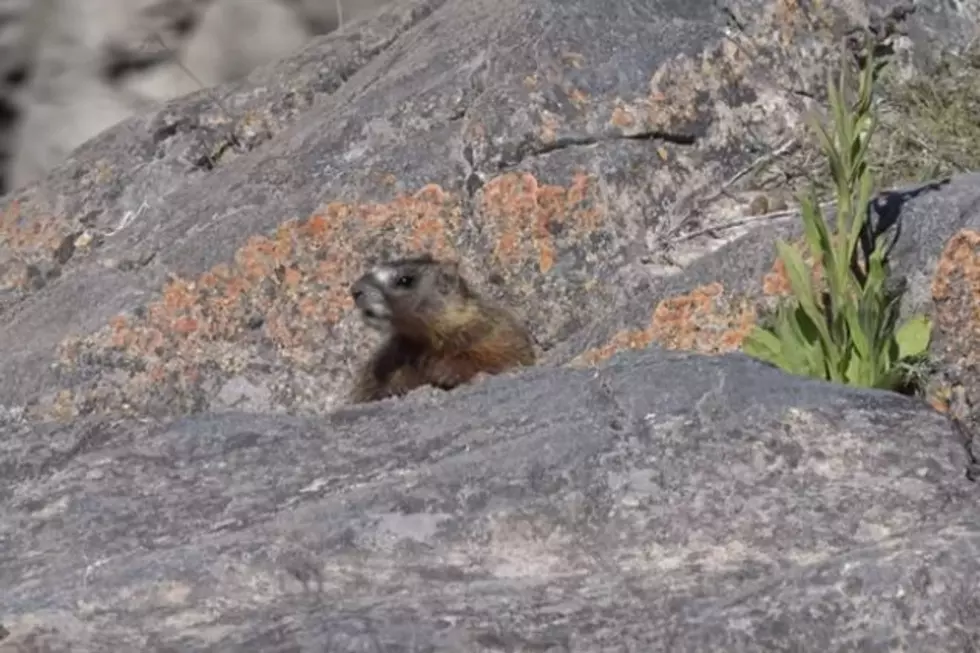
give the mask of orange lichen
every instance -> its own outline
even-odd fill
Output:
[[[595,231],[604,215],[599,212],[593,176],[577,173],[569,187],[541,184],[531,173],[509,173],[493,179],[484,186],[480,209],[485,217],[483,221],[495,239],[493,254],[501,262],[508,265],[536,253],[539,271],[548,272],[554,264],[557,255],[555,239],[551,232],[557,227],[573,229],[570,238]]]
[[[173,327],[174,331],[180,334],[185,335],[192,333],[198,330],[198,323],[196,319],[188,316],[183,316],[173,321]]]
[[[481,242],[486,236],[503,269],[536,264],[543,273],[551,270],[564,247],[574,248],[601,226],[603,218],[594,179],[581,172],[566,186],[540,184],[530,173],[507,173],[485,184],[474,218],[463,225],[461,198],[433,184],[383,203],[328,202],[305,219],[288,219],[269,234],[250,236],[229,260],[189,278],[171,277],[157,299],[133,313],[115,317],[103,330],[86,337],[66,339],[61,345],[59,361],[67,368],[104,365],[123,370],[125,374],[97,375],[89,388],[75,398],[90,410],[137,411],[166,404],[166,410],[193,410],[202,405],[202,389],[194,387],[192,378],[238,374],[260,360],[263,365],[284,363],[308,373],[319,374],[329,349],[322,344],[336,335],[334,328],[353,308],[348,287],[376,255],[395,256],[427,252],[439,258],[462,259],[456,248],[463,242]]]
[[[746,336],[755,327],[756,317],[754,309],[745,301],[731,302],[724,298],[722,285],[717,282],[697,288],[688,294],[666,299],[658,304],[651,316],[649,326],[641,329],[632,329],[619,332],[605,345],[585,351],[575,359],[574,364],[593,365],[609,358],[616,353],[628,349],[642,349],[656,342],[668,349],[695,351],[703,353],[722,353],[737,350]]]
[[[634,126],[637,121],[631,110],[629,108],[619,105],[614,108],[612,114],[610,121],[614,126],[621,128],[629,128]]]
[[[762,287],[764,295],[771,296],[787,296],[791,291],[790,284],[786,273],[785,266],[782,259],[777,257],[771,269],[764,277]]]
[[[783,47],[787,47],[791,45],[795,36],[804,20],[798,0],[777,0],[773,9],[773,18],[778,31],[779,42]]]
[[[0,288],[26,291],[31,289],[36,278],[36,274],[32,272],[32,265],[42,261],[51,261],[53,254],[69,239],[74,239],[71,222],[51,216],[35,213],[24,215],[24,209],[20,201],[15,199],[10,201],[5,210],[0,211]]]
[[[21,216],[20,201],[13,200],[6,211],[0,212],[0,244],[5,245],[13,250],[32,249],[46,249],[52,251],[58,247],[67,232],[59,227],[58,221],[52,216]]]
[[[933,299],[937,301],[947,300],[951,296],[955,281],[962,280],[971,293],[977,309],[980,310],[980,252],[980,232],[969,230],[963,230],[954,235],[946,244],[936,268],[931,289]]]
[[[584,91],[580,89],[572,87],[568,92],[569,97],[572,102],[577,108],[582,109],[589,103],[589,95]]]
[[[927,402],[932,408],[938,412],[945,414],[949,412],[951,406],[949,393],[947,388],[939,387],[928,394],[926,398]]]
[[[367,204],[330,203],[305,220],[288,219],[268,235],[252,235],[235,254],[232,262],[219,264],[194,279],[172,278],[165,284],[159,298],[138,314],[115,316],[103,331],[86,338],[68,338],[62,343],[60,361],[69,366],[109,351],[124,355],[124,360],[138,361],[126,387],[113,390],[127,405],[149,395],[162,383],[174,384],[192,405],[190,385],[201,376],[204,362],[234,371],[249,357],[242,335],[257,329],[278,354],[300,365],[315,365],[329,329],[350,310],[349,283],[364,270],[364,252],[373,249],[372,239],[389,232],[404,254],[426,251],[441,257],[454,256],[462,216],[456,198],[436,185],[428,185],[413,195],[401,196],[389,203]],[[227,343],[238,343],[241,348],[229,348]]]
[[[980,232],[973,230],[962,230],[948,240],[941,255],[932,279],[931,294],[934,301],[933,322],[941,357],[953,365],[970,369],[980,366],[980,294]],[[980,401],[980,396],[970,396],[974,402]],[[976,393],[976,387],[972,386],[970,392]]]
[[[777,256],[770,270],[763,279],[762,288],[764,295],[771,297],[778,297],[791,295],[792,290],[782,258]],[[803,260],[810,268],[810,276],[812,287],[819,290],[824,287],[822,262],[816,262],[806,246],[804,239],[789,243],[799,251],[803,252]]]

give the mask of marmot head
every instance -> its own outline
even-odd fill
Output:
[[[474,294],[460,272],[458,263],[454,261],[439,261],[427,254],[416,257],[397,259],[375,265],[351,286],[351,295],[366,324],[375,329],[423,339],[438,337],[448,326],[465,317],[467,300],[473,298]]]

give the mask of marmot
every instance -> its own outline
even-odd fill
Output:
[[[378,265],[359,278],[350,288],[351,295],[366,324],[387,334],[387,339],[358,372],[348,401],[361,403],[404,394],[425,384],[449,390],[483,374],[491,375],[519,366],[531,366],[537,359],[530,333],[509,310],[479,295],[462,276],[457,262],[439,261],[426,254],[413,258],[402,258]]]

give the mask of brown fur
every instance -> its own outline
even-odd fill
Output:
[[[362,276],[351,288],[361,314],[368,318],[375,308],[387,314],[371,318],[387,330],[388,337],[378,350],[363,364],[355,378],[350,397],[351,403],[361,403],[404,394],[425,384],[448,390],[473,380],[475,376],[497,374],[516,367],[533,365],[537,359],[529,332],[510,311],[485,299],[472,290],[460,273],[456,263],[438,261],[424,255],[414,259],[400,259],[380,266]],[[398,285],[412,279],[411,285]]]

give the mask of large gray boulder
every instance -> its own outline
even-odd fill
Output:
[[[4,458],[0,620],[9,634],[0,651],[612,651],[970,651],[980,637],[980,491],[965,478],[966,454],[945,417],[915,400],[792,377],[738,355],[715,358],[653,350],[620,357],[593,370],[540,370],[451,393],[428,392],[308,419],[242,414],[193,417],[164,426],[148,421],[77,422],[69,427],[9,426],[2,440]]]
[[[335,31],[276,65],[136,115],[79,148],[41,179],[17,189],[0,208],[0,651],[757,651],[971,651],[980,645],[980,531],[975,446],[968,420],[952,421],[924,400],[797,378],[733,352],[782,281],[773,264],[773,239],[799,233],[794,220],[766,222],[754,231],[727,229],[763,197],[778,202],[778,188],[731,181],[761,156],[804,136],[800,125],[850,29],[892,15],[910,34],[893,42],[906,66],[926,66],[935,48],[962,46],[977,15],[930,4],[910,14],[848,2],[809,8],[765,0],[732,3],[576,0],[400,0],[362,23]],[[339,405],[354,368],[374,342],[352,313],[347,286],[375,258],[421,251],[460,258],[481,289],[517,304],[542,348],[542,365],[447,392],[424,388],[407,397],[354,408]],[[977,399],[974,267],[980,244],[980,175],[883,194],[875,213],[878,226],[903,226],[894,262],[911,287],[905,311],[928,310],[937,319],[936,357],[962,394]]]

